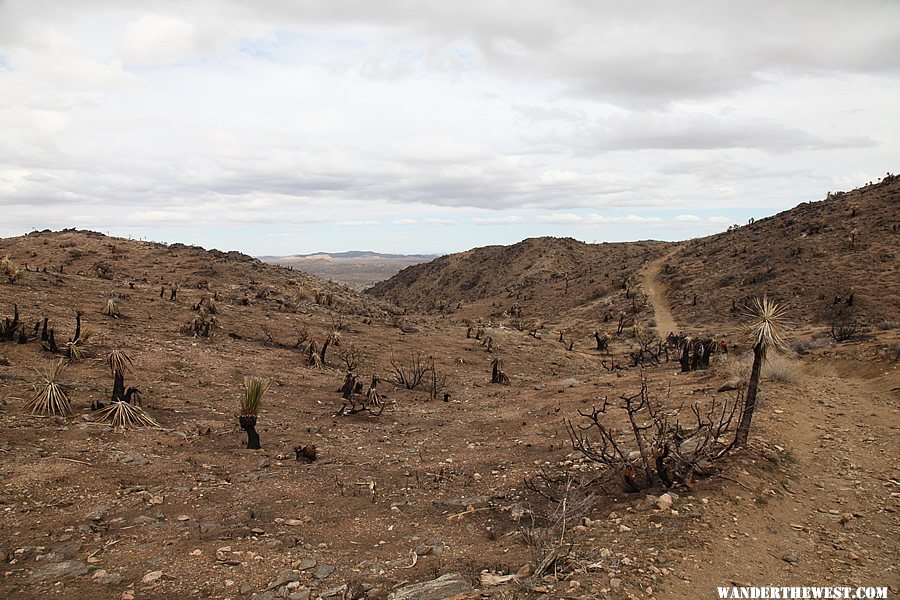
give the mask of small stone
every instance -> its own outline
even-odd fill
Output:
[[[153,583],[159,579],[163,576],[163,571],[153,571],[146,574],[142,579],[142,583],[147,584]]]
[[[672,508],[674,502],[672,496],[668,493],[663,493],[656,501],[656,506],[661,510],[668,510]]]
[[[297,519],[288,519],[284,521],[284,523],[289,526],[301,526],[304,524],[303,520]]]
[[[620,589],[622,585],[622,580],[619,578],[611,578],[609,584],[611,589],[616,590]]]
[[[303,559],[296,564],[295,567],[297,570],[304,571],[314,569],[318,564],[316,559],[311,557]]]
[[[271,461],[268,457],[263,457],[259,459],[258,464],[258,468],[262,469],[267,467],[271,465]]]
[[[799,559],[795,553],[791,552],[788,552],[782,555],[782,560],[791,564],[795,564],[799,562]]]
[[[203,553],[201,549],[195,549],[191,551],[190,555],[193,556],[201,556]]]
[[[100,506],[95,508],[84,516],[86,519],[97,522],[105,518],[108,514],[108,507],[104,506]]]
[[[54,563],[50,563],[34,571],[30,577],[30,581],[44,581],[48,580],[55,581],[80,575],[86,573],[88,569],[88,565],[84,562],[71,560]]]
[[[135,600],[135,596],[133,591],[129,590],[125,590],[127,591],[123,591],[121,595],[120,600]]]
[[[184,514],[177,516],[177,520],[182,522],[190,520],[192,518],[189,516]]]
[[[314,573],[314,578],[321,580],[325,579],[331,575],[336,569],[336,567],[328,565],[320,565]]]
[[[618,530],[620,532],[626,532],[631,531],[631,528],[626,525],[622,524],[620,524]]]

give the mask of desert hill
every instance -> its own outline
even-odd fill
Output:
[[[672,328],[686,313],[668,314],[666,299],[678,298],[655,273],[679,246],[654,242],[592,246],[569,240],[529,240],[513,247],[475,250],[411,269],[439,272],[446,285],[411,277],[409,298],[425,310],[388,305],[408,298],[396,286],[382,299],[236,253],[131,241],[68,229],[0,240],[0,324],[21,317],[14,336],[0,338],[0,597],[122,599],[200,597],[221,599],[326,598],[406,599],[428,597],[443,583],[464,598],[689,598],[730,581],[788,585],[829,583],[900,586],[896,565],[884,559],[897,548],[897,329],[875,330],[873,340],[827,341],[804,356],[777,356],[765,366],[750,444],[670,489],[661,483],[637,493],[609,478],[610,470],[573,449],[566,422],[583,425],[592,407],[609,409],[598,417],[613,428],[626,457],[636,450],[620,400],[646,388],[666,419],[681,419],[685,427],[736,397],[725,384],[745,377],[749,358],[744,340],[704,370],[682,373],[674,360],[633,365],[638,326],[660,319]],[[141,390],[143,407],[160,428],[113,428],[90,405],[109,401],[114,382],[107,356],[116,349],[133,359],[124,382]],[[25,408],[43,384],[37,371],[61,359],[65,367],[58,381],[71,400],[70,416],[33,416]],[[250,451],[238,420],[243,378],[251,374],[271,381],[256,422],[263,448]],[[349,367],[367,384],[377,374],[384,413],[341,414],[341,388]],[[65,343],[74,333],[76,313],[89,337],[80,344],[80,356],[65,357]],[[62,352],[51,352],[35,333],[46,317]],[[396,372],[424,367],[424,385],[400,385]],[[599,352],[590,333],[598,324],[612,334],[608,351]],[[332,340],[321,364],[309,360],[308,343]],[[477,319],[492,343],[467,338],[467,318]],[[490,383],[495,360],[500,360],[509,384]],[[565,334],[528,335],[538,321]],[[882,262],[871,276],[896,277]],[[621,314],[629,316],[618,336],[613,330]],[[440,266],[456,260],[465,274]],[[309,445],[316,446],[316,461],[305,460]],[[112,299],[119,315],[105,313]]]
[[[441,257],[431,262],[409,267],[391,279],[377,284],[366,293],[418,311],[453,311],[461,303],[465,307],[460,314],[468,316],[486,316],[503,313],[531,321],[551,320],[559,321],[563,315],[575,309],[579,319],[599,320],[616,318],[631,302],[626,297],[626,286],[637,287],[639,271],[647,263],[662,256],[674,246],[663,242],[645,242],[588,244],[569,238],[533,238],[508,246],[489,246]]]
[[[900,178],[889,177],[882,181],[850,192],[830,194],[826,200],[811,202],[720,234],[679,243],[641,242],[618,244],[587,244],[570,239],[545,238],[531,239],[509,246],[491,246],[451,255],[405,269],[396,276],[372,287],[367,293],[419,311],[450,310],[476,302],[478,310],[461,310],[461,317],[482,316],[521,308],[526,318],[580,322],[589,329],[625,313],[647,324],[652,318],[651,312],[636,310],[625,289],[627,280],[646,288],[645,271],[650,268],[666,290],[665,297],[679,323],[694,329],[734,328],[744,317],[742,306],[751,297],[766,294],[787,305],[797,323],[827,325],[839,319],[870,327],[900,322],[900,279],[897,269],[900,248]]]
[[[831,324],[839,316],[870,326],[900,321],[900,177],[894,176],[849,192],[830,193],[823,201],[803,203],[794,208],[723,233],[686,242],[662,266],[660,279],[668,290],[668,298],[676,318],[689,323],[732,323],[742,318],[740,305],[746,298],[766,294],[786,303],[794,320],[799,323]]]

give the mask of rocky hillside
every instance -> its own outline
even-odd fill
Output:
[[[757,295],[767,294],[789,305],[791,319],[799,324],[828,325],[837,320],[852,321],[862,326],[887,327],[900,321],[900,278],[897,268],[900,251],[900,177],[893,176],[871,185],[848,192],[831,193],[822,201],[803,203],[792,209],[723,233],[690,241],[670,257],[661,270],[661,281],[668,290],[668,299],[677,320],[695,324],[730,323],[740,318],[742,300]]]
[[[406,268],[394,277],[371,288],[368,293],[376,297],[388,299],[402,306],[423,311],[451,309],[463,303],[491,300],[492,306],[529,317],[553,318],[573,309],[600,303],[610,312],[616,313],[615,307],[603,303],[624,290],[626,280],[633,279],[645,263],[663,255],[674,246],[664,242],[645,242],[588,244],[569,238],[532,238],[510,246],[489,246],[441,257],[431,262]]]

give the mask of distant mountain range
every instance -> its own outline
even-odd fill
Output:
[[[358,290],[365,289],[378,282],[389,278],[406,267],[434,260],[439,255],[410,255],[381,253],[370,251],[347,251],[335,253],[324,252],[283,256],[260,256],[258,260],[307,272],[348,286]]]
[[[272,262],[285,259],[379,259],[387,259],[410,260],[420,262],[430,261],[441,255],[434,254],[401,254],[381,253],[370,251],[346,251],[336,253],[322,252],[307,254],[298,254],[281,256],[269,255],[256,257],[260,260],[267,262]]]

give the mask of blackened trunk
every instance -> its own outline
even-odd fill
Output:
[[[735,440],[736,445],[740,446],[746,444],[749,434],[751,423],[755,408],[762,363],[765,357],[762,345],[759,342],[754,348],[754,360],[752,368],[745,401]]]
[[[77,343],[79,341],[81,333],[81,313],[77,311],[76,316],[76,327],[74,336],[72,340],[73,343]]]
[[[20,344],[24,344],[27,343],[28,339],[26,331],[25,326],[26,325],[22,324],[19,331],[19,334],[17,342]]]
[[[44,342],[48,341],[48,318],[44,316],[41,331],[41,341]]]
[[[684,342],[683,346],[680,360],[681,370],[683,372],[690,372],[690,344]]]
[[[112,401],[126,401],[125,395],[124,376],[118,370],[114,374],[114,387],[112,393]]]
[[[54,353],[58,353],[60,352],[55,339],[54,330],[51,328],[48,335],[48,346],[50,351]]]
[[[255,429],[257,418],[255,415],[241,415],[239,419],[241,429],[245,431],[248,437],[247,446],[248,449],[260,449],[260,439],[258,434]]]

